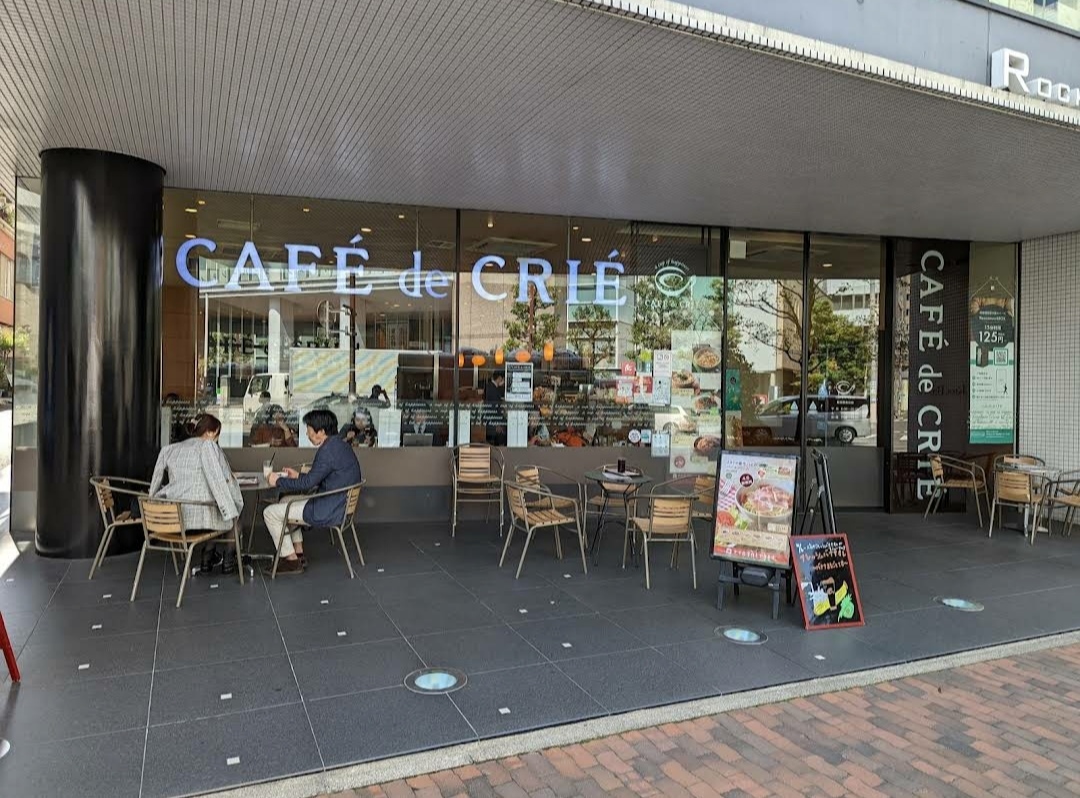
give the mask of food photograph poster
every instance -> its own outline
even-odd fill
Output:
[[[671,383],[671,406],[678,409],[670,431],[672,435],[669,462],[671,474],[714,473],[723,441],[723,408],[722,333],[718,331],[697,331],[677,330],[672,332]]]
[[[738,451],[727,451],[722,454],[717,472],[716,516],[712,552],[713,558],[778,567],[788,567],[790,558],[789,544],[796,498],[796,479],[798,460],[796,455],[775,455]]]

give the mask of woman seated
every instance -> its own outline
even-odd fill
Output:
[[[299,445],[296,434],[288,423],[285,411],[280,405],[275,404],[268,407],[266,412],[262,419],[257,421],[251,430],[250,439],[250,445],[255,446],[287,447],[295,447]]]
[[[529,413],[528,432],[528,446],[550,446],[552,442],[550,431],[542,418],[540,411],[534,409]]]
[[[181,509],[185,527],[190,532],[209,530],[231,530],[243,511],[243,498],[230,466],[218,444],[222,422],[212,415],[204,414],[196,420],[193,435],[187,440],[164,447],[158,456],[148,494],[155,498],[191,502],[212,502],[212,505],[182,504]],[[236,573],[238,567],[235,548],[231,542],[219,544],[225,548],[224,554],[209,544],[203,550],[201,571],[207,573],[221,563],[223,575]]]
[[[377,432],[370,411],[363,407],[358,407],[354,412],[353,420],[345,425],[340,436],[353,447],[377,447]]]

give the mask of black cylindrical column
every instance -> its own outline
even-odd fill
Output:
[[[161,366],[160,315],[162,236],[163,169],[154,164],[128,156],[92,150],[56,149],[41,153],[41,242],[38,437],[37,551],[42,555],[72,558],[93,556],[104,529],[89,482],[90,475],[99,474],[149,479],[158,447]],[[129,528],[130,534],[115,536],[109,553],[135,550],[141,542],[141,530]]]

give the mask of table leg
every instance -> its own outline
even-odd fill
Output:
[[[604,521],[609,499],[607,492],[602,491],[603,499],[592,541],[590,548],[594,567],[598,565],[599,546],[602,536]]]

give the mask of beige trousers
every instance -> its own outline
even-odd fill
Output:
[[[279,545],[283,559],[295,554],[293,542],[300,543],[304,540],[301,531],[293,531],[282,544],[281,539],[285,528],[286,512],[288,507],[289,520],[302,521],[306,501],[297,501],[289,507],[289,502],[300,497],[294,496],[284,496],[276,503],[268,506],[263,510],[264,520],[274,542],[276,549]]]

